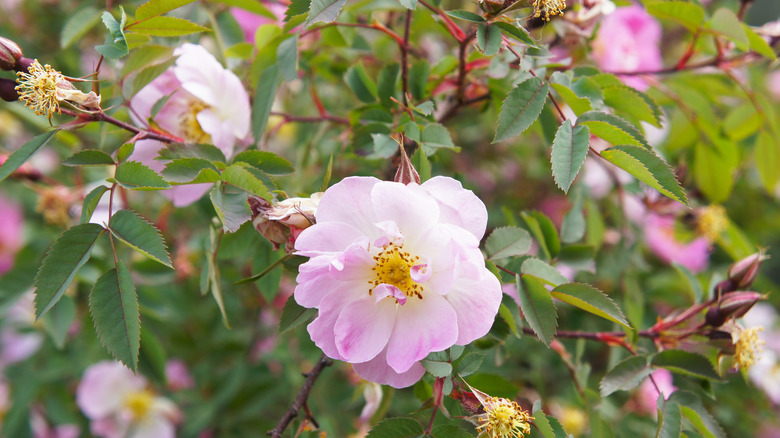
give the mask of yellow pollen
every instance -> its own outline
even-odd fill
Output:
[[[412,256],[409,252],[403,251],[403,247],[391,244],[374,257],[375,265],[372,269],[375,273],[375,278],[369,281],[370,288],[369,295],[371,295],[376,286],[383,284],[387,284],[395,286],[403,292],[407,297],[415,296],[422,300],[423,287],[412,279],[410,271],[419,259],[419,256]]]
[[[703,235],[709,242],[714,242],[728,226],[729,221],[726,212],[725,208],[719,205],[714,204],[702,209],[698,219],[697,227],[701,235]]]
[[[544,14],[543,20],[550,21],[550,16],[563,15],[563,12],[566,7],[566,0],[534,0],[532,4],[534,8],[534,17],[539,17]]]
[[[132,413],[134,419],[140,419],[145,417],[150,410],[154,400],[153,394],[147,390],[141,390],[143,391],[134,392],[128,395],[124,401],[125,405]]]
[[[59,187],[45,189],[40,193],[36,207],[36,212],[42,214],[46,222],[53,225],[68,226],[70,222],[70,216],[69,212],[70,206],[70,200],[67,191]]]
[[[57,91],[58,85],[62,84],[64,86],[69,83],[65,77],[59,72],[55,70],[49,65],[42,66],[36,59],[28,68],[28,73],[21,72],[17,72],[17,81],[18,85],[14,88],[19,92],[19,99],[23,102],[25,106],[33,110],[36,115],[46,115],[50,120],[55,112],[60,113]]]
[[[746,372],[747,370],[760,359],[760,355],[763,348],[764,341],[760,340],[758,336],[758,331],[763,331],[763,327],[757,327],[744,330],[741,332],[735,346],[735,351],[734,358],[739,368],[744,368]]]
[[[193,101],[189,107],[189,111],[185,113],[181,121],[180,125],[182,132],[182,137],[186,140],[197,143],[211,143],[211,136],[203,130],[197,119],[197,114],[208,107],[206,104],[200,101]]]
[[[480,433],[484,433],[491,438],[520,438],[530,433],[530,415],[521,408],[517,403],[504,398],[490,397],[485,406],[486,412],[477,429]]]

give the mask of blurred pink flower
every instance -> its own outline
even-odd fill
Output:
[[[260,2],[276,16],[276,20],[238,8],[231,8],[230,11],[243,31],[246,41],[254,43],[256,30],[262,25],[269,24],[275,24],[282,28],[284,24],[285,13],[289,3],[283,0],[277,1],[270,1],[264,0]]]
[[[30,422],[33,438],[78,438],[80,435],[80,428],[74,424],[64,424],[53,427],[48,423],[43,414],[39,409],[33,409],[31,412]]]
[[[492,325],[502,297],[500,282],[486,267],[479,245],[487,224],[487,210],[481,200],[455,180],[447,177],[435,177],[420,185],[381,181],[370,177],[349,177],[329,188],[323,195],[317,211],[317,223],[303,231],[296,241],[297,254],[312,258],[300,267],[294,297],[300,305],[319,309],[318,317],[307,327],[312,339],[329,357],[353,363],[354,371],[367,380],[396,387],[407,387],[420,379],[425,371],[419,361],[432,352],[445,350],[453,345],[465,345],[486,334]]]
[[[0,196],[0,275],[10,270],[13,266],[16,254],[22,246],[23,242],[22,239],[23,217],[20,207],[16,204],[11,202]]]
[[[660,50],[660,43],[662,31],[660,24],[639,5],[633,5],[628,7],[617,8],[613,13],[604,17],[601,21],[597,35],[593,42],[593,58],[597,65],[604,70],[612,72],[630,72],[662,69],[662,60]],[[638,77],[630,76],[622,76],[623,83],[643,91],[649,87],[646,81]]]
[[[156,395],[148,389],[146,379],[142,376],[138,376],[118,362],[112,361],[104,361],[93,365],[86,369],[77,389],[76,400],[78,406],[91,421],[90,428],[92,434],[104,438],[175,438],[175,424],[180,420],[181,414],[177,407],[167,399]]]
[[[213,143],[230,159],[237,148],[244,148],[251,137],[250,126],[250,108],[249,97],[240,80],[235,74],[225,68],[202,46],[187,43],[173,51],[178,58],[174,66],[159,76],[136,94],[130,101],[131,115],[137,125],[146,126],[154,105],[161,99],[171,95],[154,118],[154,122],[163,129],[189,143]],[[141,140],[136,143],[135,150],[129,159],[141,162],[158,171],[164,168],[166,162],[155,159],[165,144],[154,140]],[[178,207],[185,206],[197,200],[211,188],[211,184],[180,185],[163,193]]]
[[[657,415],[657,402],[659,395],[659,390],[663,393],[664,399],[668,399],[671,393],[678,389],[673,384],[673,377],[670,371],[663,369],[658,369],[651,374],[655,384],[649,377],[645,379],[638,389],[637,396],[638,409],[642,413],[653,416]]]
[[[34,305],[34,292],[30,290],[22,295],[6,312],[0,322],[0,369],[12,364],[23,361],[37,352],[43,342],[43,335],[34,330],[30,330],[33,326],[35,320]]]
[[[650,212],[645,219],[645,240],[652,252],[666,263],[678,262],[696,274],[707,267],[709,260],[708,240],[704,237],[698,237],[688,243],[679,241],[675,235],[675,217],[670,215],[660,215]]]
[[[192,388],[195,384],[194,380],[187,366],[183,361],[176,359],[167,361],[165,369],[166,380],[170,389],[175,391]]]

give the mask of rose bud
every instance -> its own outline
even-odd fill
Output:
[[[731,265],[728,272],[728,278],[735,284],[737,289],[743,289],[749,287],[753,282],[758,274],[761,263],[770,257],[760,250],[759,252],[740,260]]]
[[[714,327],[718,327],[725,323],[728,319],[734,319],[739,318],[749,311],[757,301],[765,300],[766,296],[760,293],[752,291],[736,291],[723,294],[721,300],[717,303],[712,305],[705,316],[706,323]]]
[[[261,234],[273,244],[275,250],[285,244],[288,251],[293,249],[295,240],[303,229],[307,228],[315,223],[315,213],[322,193],[316,193],[307,198],[289,198],[273,205],[261,197],[250,196],[249,201],[252,212],[252,220],[255,227]]]
[[[21,48],[13,41],[4,37],[0,37],[0,68],[3,70],[14,70],[19,59],[23,56]]]

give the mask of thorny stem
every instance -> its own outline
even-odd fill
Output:
[[[273,438],[280,438],[283,432],[294,418],[298,415],[299,410],[305,405],[312,387],[324,369],[334,363],[323,353],[311,371],[305,374],[306,378],[303,385],[299,391],[295,399],[286,413],[276,426],[277,427],[266,433]]]
[[[400,45],[401,52],[402,82],[402,97],[404,106],[408,106],[409,81],[408,74],[408,48],[410,33],[410,28],[412,17],[412,10],[407,10],[405,21],[404,35],[402,43]]]
[[[176,137],[138,128],[132,125],[114,118],[102,112],[88,113],[83,113],[64,108],[61,108],[61,113],[75,117],[79,120],[93,122],[106,122],[112,124],[135,134],[138,134],[136,139],[150,139],[160,141],[166,143],[172,143],[183,142],[183,139]]]
[[[433,410],[426,430],[426,434],[430,434],[440,405],[441,405],[443,398],[443,390],[444,378],[437,378],[434,384],[433,395],[434,400],[433,405]]]

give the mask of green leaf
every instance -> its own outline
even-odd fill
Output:
[[[530,35],[526,29],[521,26],[515,26],[509,23],[501,22],[496,22],[491,25],[499,27],[504,34],[513,38],[528,45],[528,46],[536,48],[537,47],[536,43]]]
[[[455,374],[464,377],[468,376],[478,371],[486,355],[480,353],[470,352],[461,358],[457,365],[456,364]]]
[[[223,152],[215,146],[210,144],[191,144],[173,143],[168,145],[163,149],[158,152],[158,159],[173,160],[183,158],[201,158],[216,163],[224,163],[226,159]]]
[[[416,438],[425,432],[421,424],[410,418],[389,418],[382,421],[372,428],[369,432],[366,438]]]
[[[222,317],[223,323],[226,328],[230,329],[230,325],[224,303],[221,285],[219,266],[216,260],[220,240],[217,228],[211,226],[209,230],[209,249],[206,255],[206,261],[207,269],[205,273],[206,280],[205,285],[201,282],[201,291],[209,290],[219,310]],[[213,190],[221,192],[220,187],[218,186]],[[246,203],[245,193],[244,195],[244,203]]]
[[[377,99],[377,88],[375,84],[368,75],[362,63],[358,62],[357,64],[350,67],[345,74],[344,79],[347,84],[360,101],[366,103],[374,103]]]
[[[42,147],[48,143],[59,130],[58,128],[37,136],[27,142],[11,154],[0,167],[0,182],[5,179],[37,153]]]
[[[140,315],[136,293],[130,272],[123,262],[119,262],[117,268],[107,272],[97,280],[89,296],[89,306],[96,331],[101,342],[116,359],[122,362],[135,372],[137,366],[140,343]]]
[[[582,192],[580,191],[575,195],[572,207],[563,218],[561,229],[561,240],[566,243],[573,243],[578,241],[584,237],[587,229],[587,225],[585,217],[583,213],[583,199]],[[587,258],[592,259],[592,255]]]
[[[677,390],[671,394],[667,402],[675,402],[679,404],[682,413],[691,423],[696,429],[700,433],[706,438],[726,438],[725,433],[717,422],[712,416],[704,407],[699,397],[692,392],[684,390]]]
[[[516,275],[516,284],[518,291],[519,301],[521,310],[525,319],[531,328],[543,343],[549,347],[552,341],[556,330],[557,322],[557,316],[556,309],[551,296],[540,279],[527,275]]]
[[[278,69],[282,77],[288,82],[298,78],[298,37],[296,33],[293,37],[283,40],[279,45],[277,49],[277,61]]]
[[[98,204],[100,199],[105,192],[109,190],[107,186],[100,185],[91,191],[85,197],[82,206],[81,216],[78,222],[82,224],[88,222]]]
[[[541,409],[534,411],[533,420],[533,424],[541,435],[545,438],[568,438],[569,436],[563,428],[559,421],[553,417],[546,415]]]
[[[554,297],[562,301],[593,314],[622,325],[629,329],[630,327],[624,316],[622,311],[614,301],[602,292],[590,285],[581,283],[568,283],[556,287],[550,294]]]
[[[688,268],[681,264],[677,262],[672,262],[672,266],[684,277],[690,286],[692,293],[692,300],[695,305],[701,302],[704,296],[701,284],[696,277]]]
[[[684,374],[700,378],[719,380],[721,379],[715,371],[711,362],[703,356],[695,353],[681,350],[666,350],[653,357],[651,364],[654,366],[665,368],[676,373]]]
[[[586,97],[580,97],[566,85],[557,83],[551,83],[550,86],[552,86],[561,97],[571,108],[578,117],[583,113],[592,110],[592,106],[590,100]]]
[[[135,94],[162,74],[170,69],[176,63],[176,58],[171,58],[166,61],[144,67],[137,73],[133,80],[131,90],[131,95]]]
[[[509,92],[501,107],[499,115],[496,133],[493,143],[508,139],[520,134],[528,128],[539,116],[546,100],[548,91],[548,85],[535,76],[517,85],[513,90]]]
[[[432,429],[431,434],[432,438],[473,438],[473,434],[467,430],[455,425],[449,424],[445,425],[440,425],[436,426]]]
[[[140,253],[168,267],[173,268],[168,252],[167,247],[160,232],[154,225],[143,218],[137,213],[131,210],[118,210],[111,218],[109,222],[109,229],[113,235]]]
[[[125,143],[120,146],[116,153],[117,157],[117,162],[119,163],[123,162],[133,154],[135,146],[135,143]]]
[[[603,377],[600,384],[601,397],[606,397],[618,390],[629,391],[635,388],[648,376],[654,371],[648,364],[647,356],[631,356],[620,362]]]
[[[469,11],[463,10],[452,10],[450,11],[445,11],[446,14],[454,18],[470,22],[477,23],[482,23],[486,20],[481,16],[475,13]]]
[[[709,200],[714,203],[721,203],[729,198],[734,184],[734,173],[736,172],[738,163],[730,157],[728,152],[724,153],[716,147],[710,146],[703,143],[698,143],[695,147],[694,152],[693,173],[696,184]]]
[[[648,1],[644,4],[648,13],[662,19],[669,19],[677,22],[685,27],[693,33],[704,23],[706,12],[700,5],[680,0],[665,1],[665,0],[658,1]]]
[[[346,0],[312,0],[307,21],[307,25],[308,25],[318,22],[324,22],[329,23],[335,20],[346,2]]]
[[[136,190],[156,190],[167,189],[171,187],[163,178],[152,169],[141,163],[133,161],[129,161],[118,164],[114,179],[124,188]]]
[[[91,6],[87,6],[73,13],[65,22],[60,33],[60,47],[64,49],[70,46],[77,40],[81,38],[100,21],[101,15],[101,11]]]
[[[317,309],[311,308],[305,308],[297,304],[292,294],[287,300],[282,310],[282,314],[280,318],[279,328],[278,333],[282,334],[294,329],[310,320],[313,316],[317,314]]]
[[[500,28],[486,23],[480,23],[477,29],[476,37],[479,49],[487,56],[492,56],[498,53],[501,47],[502,35]]]
[[[533,257],[528,257],[522,264],[520,271],[523,274],[531,275],[551,285],[556,286],[567,282],[568,281],[556,268],[537,258]]]
[[[556,256],[560,250],[560,240],[554,225],[551,220],[547,216],[540,212],[534,211],[529,212],[522,212],[521,216],[526,224],[530,232],[539,245],[546,259],[550,260]]]
[[[766,191],[770,194],[774,193],[774,190],[780,177],[780,146],[767,131],[761,131],[756,139],[755,154],[754,162],[761,181]]]
[[[612,86],[603,88],[604,103],[617,111],[626,115],[630,118],[642,120],[661,128],[661,122],[662,112],[656,103],[648,96],[628,86],[620,85],[622,86]]]
[[[749,41],[750,49],[768,58],[773,60],[777,59],[777,55],[774,52],[772,48],[767,42],[764,38],[757,34],[753,29],[753,28],[742,22],[743,29]]]
[[[216,166],[213,165],[211,161],[201,158],[179,158],[169,162],[161,173],[169,181],[175,184],[214,183],[220,180],[220,175]]]
[[[62,162],[63,165],[70,166],[82,166],[105,165],[111,165],[115,164],[113,159],[107,154],[99,150],[91,149],[89,150],[84,150],[77,152]]]
[[[84,265],[89,258],[93,246],[100,235],[104,232],[104,228],[96,224],[81,224],[73,227],[65,231],[52,245],[44,259],[35,279],[35,296],[36,320],[39,319],[57,303],[74,278],[80,267]]]
[[[202,32],[210,31],[210,29],[187,20],[179,18],[166,16],[160,16],[151,18],[128,27],[128,30],[144,35],[168,37],[185,35]]]
[[[531,238],[529,233],[525,229],[514,227],[502,227],[494,230],[486,240],[485,247],[489,260],[497,260],[524,254],[530,250],[531,246]]]
[[[236,186],[250,193],[261,197],[269,201],[273,198],[268,189],[259,176],[259,171],[246,163],[235,163],[224,170],[222,174],[222,179],[227,183]]]
[[[439,378],[446,377],[452,374],[452,365],[447,362],[443,362],[427,360],[422,360],[421,363],[426,370],[435,377]]]
[[[123,77],[144,67],[153,64],[158,63],[172,57],[173,53],[173,49],[166,46],[149,44],[139,48],[133,51],[124,62],[121,72],[121,76]]]
[[[58,350],[62,350],[64,348],[68,333],[76,317],[76,305],[73,299],[65,294],[50,310],[41,320],[44,329],[49,335]]]
[[[255,93],[252,105],[252,131],[255,141],[255,145],[259,144],[267,123],[281,78],[278,67],[274,64],[266,68],[260,76]]]
[[[436,123],[431,123],[424,128],[421,134],[421,147],[427,156],[429,156],[435,153],[437,149],[444,148],[458,151],[460,149],[455,146],[452,140],[448,129],[443,125]]]
[[[247,163],[256,168],[270,174],[277,175],[289,174],[293,172],[294,168],[288,160],[272,152],[255,150],[248,150],[240,153],[234,158],[233,162],[242,162]]]
[[[386,108],[392,108],[394,104],[390,98],[396,96],[396,85],[398,76],[400,69],[400,65],[397,63],[391,63],[382,68],[379,73],[377,81],[377,93],[381,104]]]
[[[409,91],[414,99],[418,101],[426,99],[426,85],[428,81],[430,66],[426,59],[421,59],[413,64],[409,71]]]
[[[682,416],[679,404],[673,401],[666,400],[664,403],[658,417],[658,426],[656,434],[656,438],[679,438],[682,433]]]
[[[590,137],[588,128],[585,126],[579,126],[573,127],[571,120],[565,120],[558,130],[552,145],[551,161],[552,167],[552,173],[557,186],[567,193],[579,171],[584,161],[588,151]]]
[[[641,146],[650,149],[652,149],[642,133],[637,127],[616,115],[602,112],[592,111],[580,115],[577,119],[577,124],[588,126],[590,133],[597,136],[614,145],[630,145]]]
[[[285,12],[285,18],[284,20],[287,24],[294,17],[308,13],[310,8],[311,0],[292,0],[290,4]],[[272,14],[269,18],[276,19]]]
[[[709,29],[735,43],[736,47],[740,50],[745,51],[749,48],[749,41],[740,19],[730,10],[726,8],[719,8],[713,15],[708,24]]]
[[[637,146],[625,145],[612,147],[601,152],[602,157],[629,173],[641,181],[656,189],[661,193],[687,206],[688,202],[686,195],[668,164],[651,151]]]
[[[219,184],[210,192],[210,198],[217,214],[223,225],[223,231],[231,233],[237,231],[240,226],[251,218],[248,205],[246,192],[232,193],[224,193]]]
[[[135,14],[136,19],[141,20],[161,15],[180,7],[194,2],[196,0],[150,0],[137,8]]]
[[[110,59],[118,59],[128,54],[129,50],[128,44],[124,33],[124,29],[126,21],[126,15],[123,8],[120,5],[121,18],[118,23],[111,13],[107,11],[103,12],[102,16],[102,20],[109,32],[104,45],[96,46],[95,49],[102,55]]]

